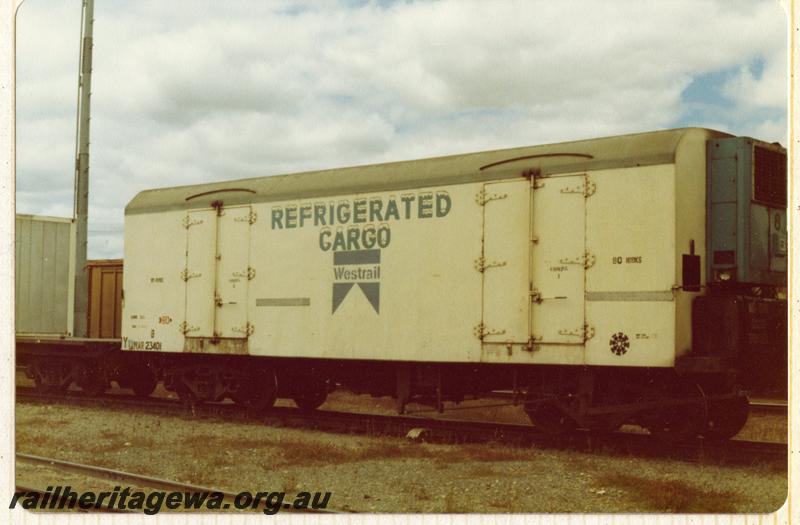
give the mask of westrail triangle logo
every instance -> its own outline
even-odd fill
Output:
[[[333,264],[334,278],[332,294],[332,313],[335,313],[354,286],[358,286],[377,314],[380,309],[380,267],[381,249],[376,249],[364,250],[338,251],[333,253]]]

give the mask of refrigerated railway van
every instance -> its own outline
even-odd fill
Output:
[[[301,407],[316,408],[334,385],[397,398],[400,411],[411,401],[438,406],[499,388],[516,389],[537,426],[556,431],[576,426],[607,430],[632,421],[664,435],[693,433],[725,437],[739,430],[747,416],[745,391],[754,383],[785,384],[786,268],[787,255],[786,152],[781,146],[706,129],[691,128],[401,162],[143,191],[126,206],[122,353],[145,361],[152,376],[182,395],[212,401],[229,397],[256,408],[272,405],[276,396],[292,397]]]

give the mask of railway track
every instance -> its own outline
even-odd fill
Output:
[[[152,490],[210,494],[217,493],[222,495],[222,508],[236,510],[236,503],[238,494],[224,490],[134,473],[110,469],[93,465],[70,462],[54,458],[26,454],[17,452],[15,459],[19,462],[41,465],[61,471],[75,473],[92,478]],[[339,513],[348,512],[332,509],[296,509],[289,503],[283,503],[281,512]],[[19,492],[27,492],[41,494],[46,494],[46,490],[32,487],[24,482],[18,482],[15,489]],[[123,509],[106,504],[100,506],[99,510],[114,512],[136,512],[129,509]]]
[[[788,402],[784,399],[772,399],[750,398],[750,412],[756,414],[774,414],[786,416],[788,412]],[[515,396],[512,391],[496,391],[491,393],[491,398],[505,400],[513,400]]]
[[[443,443],[485,443],[494,442],[512,446],[521,446],[630,454],[639,456],[664,457],[690,461],[715,460],[730,463],[750,464],[756,461],[787,462],[787,445],[783,443],[734,440],[721,443],[711,443],[699,438],[679,443],[662,443],[649,434],[620,431],[601,435],[581,432],[558,436],[544,434],[529,425],[390,415],[385,415],[319,410],[309,413],[294,408],[278,407],[257,416],[249,414],[239,406],[229,403],[188,405],[178,400],[158,397],[144,398],[115,394],[88,396],[76,391],[58,396],[41,394],[30,388],[17,387],[17,401],[32,403],[62,404],[132,410],[175,416],[212,417],[228,421],[291,427],[339,433],[402,436],[424,441]]]
[[[784,416],[788,416],[788,405],[787,401],[753,399],[750,404],[751,412],[755,413],[772,414],[776,414]]]

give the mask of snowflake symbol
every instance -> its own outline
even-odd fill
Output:
[[[610,347],[612,352],[618,356],[622,355],[626,353],[630,346],[630,342],[628,336],[622,332],[618,332],[612,336],[609,342]]]

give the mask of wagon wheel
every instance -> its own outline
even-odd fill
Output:
[[[135,395],[139,397],[149,397],[154,391],[158,384],[158,379],[156,375],[150,367],[145,365],[133,368],[129,373],[128,382]]]
[[[553,435],[560,435],[574,431],[577,427],[576,422],[558,406],[554,403],[544,403],[532,408],[526,407],[525,410],[535,427],[546,434]]]
[[[680,381],[667,391],[671,398],[683,401],[681,404],[661,409],[649,419],[646,425],[647,430],[658,440],[665,444],[671,444],[680,443],[696,437],[707,427],[707,404],[704,392],[696,383]]]
[[[37,360],[29,365],[29,374],[34,380],[36,390],[44,394],[59,394],[67,391],[71,382],[66,377],[64,370],[58,360],[51,361]]]
[[[244,372],[238,391],[231,395],[232,400],[254,414],[261,413],[273,407],[277,397],[278,388],[277,383],[277,378],[275,372],[270,369],[264,368],[259,368],[254,370]]]
[[[97,396],[105,392],[109,387],[109,382],[100,368],[91,364],[83,364],[78,367],[76,383],[79,388],[89,396]]]
[[[52,381],[51,379],[45,376],[36,375],[34,378],[35,388],[37,391],[43,394],[61,394],[67,391],[69,387]]]
[[[299,386],[302,390],[294,395],[292,399],[299,408],[304,411],[313,411],[319,408],[327,400],[329,386],[327,381],[316,378],[313,378],[304,382]]]
[[[733,437],[743,428],[747,421],[749,413],[749,398],[745,395],[738,395],[732,398],[710,401],[708,409],[709,413],[708,423],[708,427],[702,434],[706,439],[717,441],[724,441]]]

